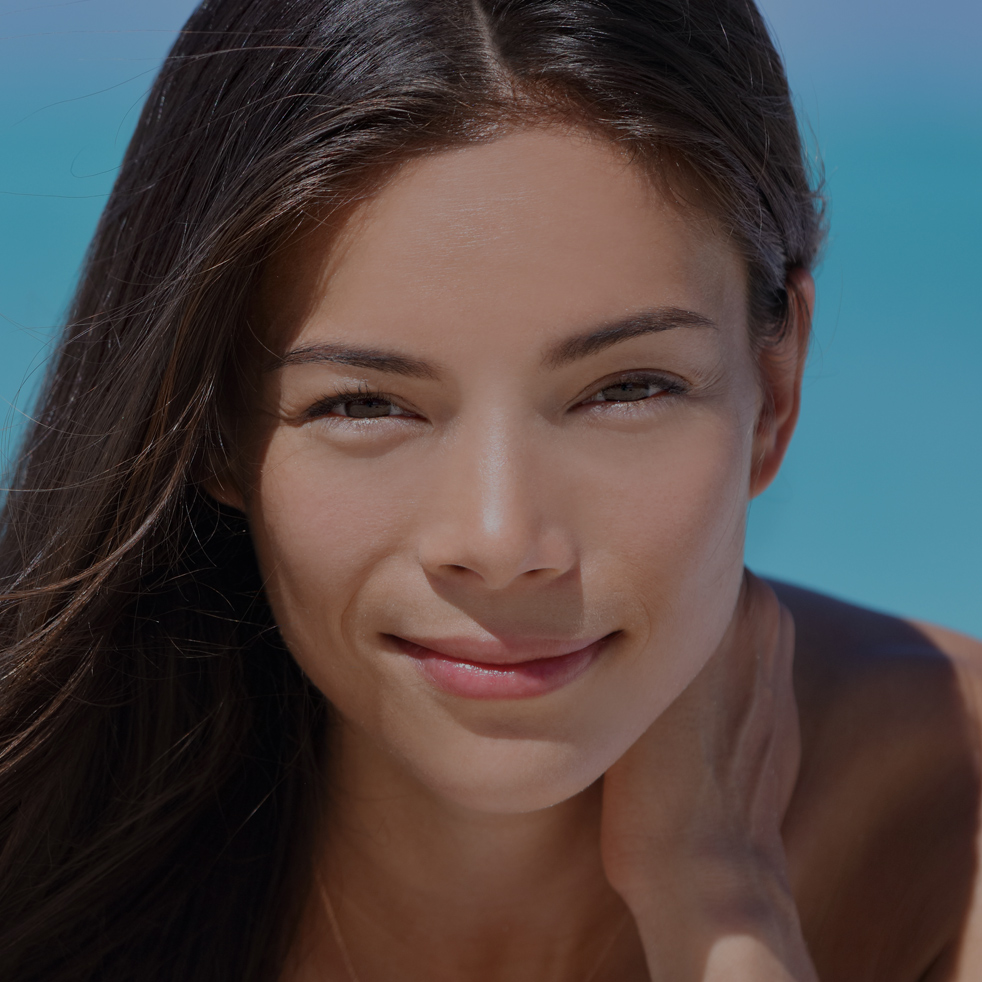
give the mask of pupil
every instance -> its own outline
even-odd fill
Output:
[[[347,405],[347,413],[348,417],[364,418],[379,417],[389,415],[389,411],[391,407],[390,403],[383,400],[373,399],[362,399],[350,401]]]
[[[607,388],[603,390],[604,399],[608,401],[630,401],[639,400],[647,397],[650,392],[650,385],[633,382],[625,382]]]

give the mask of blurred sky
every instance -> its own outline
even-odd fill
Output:
[[[772,488],[752,505],[748,560],[752,568],[868,604],[982,634],[982,320],[977,299],[982,281],[982,4],[976,0],[767,0],[761,5],[776,34],[816,160],[825,163],[832,235],[820,273],[815,345],[806,378],[803,416],[788,462]],[[193,4],[179,0],[0,0],[0,396],[1,454],[13,447],[32,389],[152,75]]]

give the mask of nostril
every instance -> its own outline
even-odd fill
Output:
[[[464,564],[442,564],[441,569],[451,574],[463,576],[468,575],[472,575],[484,578],[484,575],[479,570]],[[541,567],[524,571],[523,573],[517,574],[527,579],[534,578],[548,578],[556,574],[556,570],[546,567]]]
[[[472,575],[481,576],[477,571],[466,565],[460,564],[444,564],[440,567],[445,573],[452,576],[461,577]]]

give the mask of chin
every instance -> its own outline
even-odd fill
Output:
[[[598,749],[545,740],[485,737],[466,734],[443,754],[406,761],[417,779],[432,793],[461,808],[491,814],[522,814],[550,808],[582,792],[597,781],[626,748],[610,749],[608,753],[600,753]]]

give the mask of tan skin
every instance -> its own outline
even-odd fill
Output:
[[[813,291],[809,275],[795,271],[796,329],[780,347],[755,360],[748,337],[745,264],[712,219],[680,204],[606,144],[574,132],[538,127],[410,163],[342,224],[305,229],[271,264],[261,294],[269,357],[234,469],[210,490],[248,515],[274,613],[293,656],[337,709],[322,844],[312,861],[336,911],[344,952],[318,889],[312,891],[282,982],[345,982],[353,973],[360,982],[531,982],[969,980],[982,972],[967,916],[974,873],[979,645],[967,639],[870,613],[744,574],[742,558],[746,505],[774,478],[795,425]],[[551,688],[514,693],[512,667],[577,649],[576,671]],[[507,688],[475,697],[487,678]]]

